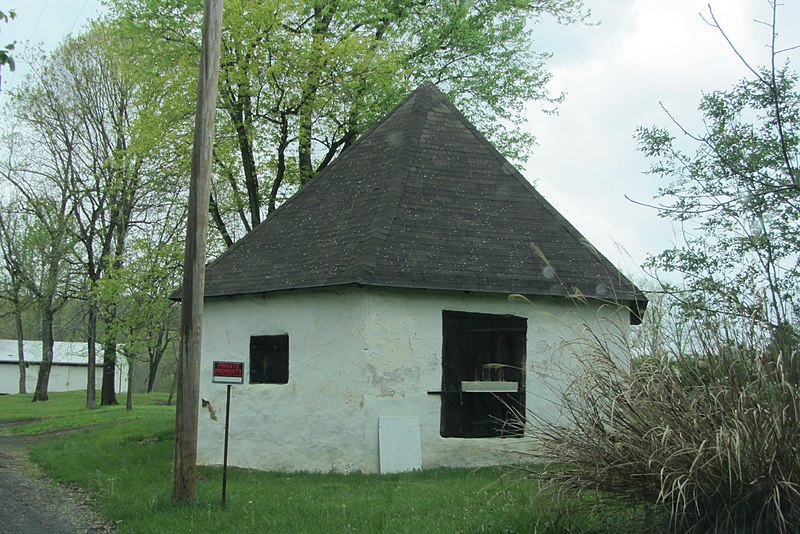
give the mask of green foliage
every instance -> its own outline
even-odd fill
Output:
[[[30,259],[28,255],[32,251],[25,246],[27,234],[26,219],[9,206],[0,203],[0,266],[0,302],[0,317],[16,314],[21,318],[24,313],[32,303],[32,295],[26,289],[23,283],[23,269],[30,269]],[[16,332],[8,337],[10,340],[16,337]],[[5,314],[5,304],[11,309]]]
[[[531,22],[548,15],[566,24],[584,19],[581,0],[530,2],[519,1],[385,0],[362,2],[338,0],[232,0],[225,3],[214,176],[211,206],[213,225],[229,246],[236,237],[259,223],[265,211],[271,211],[336,156],[423,80],[439,83],[471,117],[508,155],[523,158],[532,140],[520,130],[522,104],[532,100],[555,105],[561,98],[547,93],[546,55],[531,51]],[[114,0],[109,19],[124,42],[127,55],[152,61],[134,61],[141,75],[167,88],[161,110],[183,117],[179,123],[165,123],[166,130],[190,131],[199,49],[199,31],[203,3],[189,0]]]
[[[63,240],[74,255],[64,264],[74,266],[69,297],[81,300],[84,316],[74,322],[83,328],[82,338],[93,344],[99,340],[107,346],[106,355],[113,354],[113,345],[124,342],[127,355],[149,361],[151,374],[156,372],[160,358],[173,336],[175,314],[168,296],[175,286],[184,226],[185,181],[182,176],[185,162],[176,146],[185,142],[178,129],[167,126],[176,116],[159,108],[164,98],[164,84],[135,76],[137,58],[129,58],[124,48],[125,38],[96,22],[85,34],[66,39],[51,55],[32,61],[33,73],[14,93],[19,123],[15,150],[9,149],[9,164],[23,170],[10,169],[9,173],[26,195],[25,202],[35,206],[48,196],[35,193],[29,183],[36,177],[43,190],[59,191],[69,211],[70,225]],[[54,138],[44,153],[33,145],[36,140]]]
[[[15,63],[11,53],[14,49],[16,43],[10,43],[0,50],[0,67],[7,65],[11,71],[15,71]],[[8,23],[10,18],[11,21],[16,18],[16,12],[13,10],[9,10],[8,13],[0,10],[0,22]]]
[[[118,262],[119,267],[110,269],[109,276],[98,281],[93,290],[92,298],[102,306],[113,306],[116,320],[106,325],[105,336],[123,343],[125,354],[131,359],[153,352],[163,352],[165,345],[170,339],[178,324],[176,304],[167,298],[180,282],[177,276],[180,272],[183,252],[179,242],[163,243],[153,243],[145,239],[138,239],[130,244],[126,263]]]
[[[64,225],[50,217],[41,224],[68,253],[58,265],[59,297],[77,299],[85,316],[71,322],[85,330],[88,342],[123,343],[129,357],[147,357],[153,370],[174,333],[174,309],[166,298],[175,286],[184,229],[203,2],[195,0],[112,0],[107,18],[94,22],[86,33],[66,39],[52,54],[31,61],[31,74],[17,89],[5,123],[8,134],[1,146],[5,172],[19,185],[21,204],[41,215],[61,213]],[[532,99],[549,106],[561,100],[547,91],[546,55],[531,50],[531,25],[544,16],[569,24],[585,19],[582,0],[556,1],[369,0],[228,0],[225,9],[211,213],[219,239],[210,239],[209,256],[216,256],[306,182],[422,81],[438,82],[509,155],[522,157],[531,140],[519,129],[521,105]],[[39,261],[44,250],[40,246],[31,257]]]

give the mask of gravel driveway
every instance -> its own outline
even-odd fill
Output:
[[[1,434],[13,423],[0,423],[0,533],[17,534],[53,534],[98,533],[114,532],[113,528],[104,521],[88,506],[86,497],[76,489],[49,480],[42,473],[27,457],[28,446],[53,435],[21,436],[16,435],[6,436]]]

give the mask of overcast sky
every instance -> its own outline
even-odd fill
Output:
[[[602,252],[631,275],[641,276],[639,266],[647,255],[657,253],[672,242],[671,224],[657,217],[654,210],[629,202],[624,196],[651,203],[660,183],[658,178],[643,174],[650,164],[637,152],[634,137],[636,126],[670,125],[660,103],[691,129],[702,125],[696,108],[702,93],[727,88],[748,73],[719,33],[704,22],[699,13],[708,14],[708,0],[586,0],[598,25],[561,26],[549,23],[537,27],[534,49],[554,53],[549,65],[553,77],[551,90],[567,94],[557,116],[543,115],[533,103],[528,113],[528,128],[539,140],[528,163],[521,171],[536,184],[537,189]],[[27,41],[42,42],[48,51],[70,32],[78,32],[86,20],[97,15],[102,9],[100,0],[13,0],[2,3],[4,11],[10,8],[17,10],[17,19],[0,26],[0,45],[16,39],[18,52],[24,52]],[[767,0],[712,0],[713,11],[729,36],[753,65],[768,63],[769,29],[754,21],[770,19],[771,13]],[[800,1],[788,0],[779,13],[779,41],[785,47],[800,45]],[[3,70],[3,90],[15,83],[25,71],[21,63],[16,74]],[[790,53],[797,68],[798,50]]]
[[[644,173],[650,164],[636,149],[635,132],[637,126],[672,126],[660,103],[685,125],[696,131],[703,125],[697,107],[703,92],[727,89],[749,73],[718,31],[704,22],[699,13],[708,14],[708,0],[587,0],[599,25],[563,27],[545,24],[536,48],[552,52],[553,89],[568,94],[557,116],[544,116],[532,105],[527,126],[539,141],[524,173],[544,196],[604,254],[630,274],[641,276],[640,266],[647,254],[656,254],[673,242],[672,227],[651,209],[629,202],[624,196],[651,203],[662,180]],[[771,11],[767,0],[710,0],[717,20],[745,57],[755,65],[768,64],[770,29],[754,21],[771,19]],[[789,0],[779,12],[779,41],[786,47],[800,44],[800,2]],[[798,50],[791,52],[794,67],[798,66]]]

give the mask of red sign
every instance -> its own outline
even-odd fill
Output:
[[[244,362],[218,361],[213,361],[212,383],[237,384],[244,384]]]

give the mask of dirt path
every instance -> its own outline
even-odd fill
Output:
[[[32,436],[2,435],[9,426],[20,423],[0,423],[0,534],[53,534],[98,533],[114,532],[114,529],[89,507],[87,497],[75,488],[56,483],[46,477],[37,466],[28,459],[28,448],[38,441],[53,437],[53,434]]]

